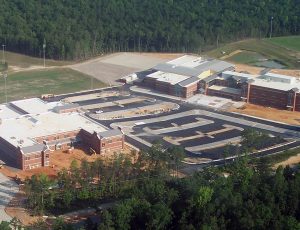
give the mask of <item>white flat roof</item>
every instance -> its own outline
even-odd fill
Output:
[[[183,56],[178,58],[170,61],[168,62],[166,62],[175,66],[180,66],[185,67],[194,68],[208,61],[202,57],[190,55],[185,55]]]
[[[8,119],[12,119],[20,116],[21,114],[16,111],[11,107],[8,105],[3,105],[5,104],[1,105],[0,106],[0,119],[3,120]]]
[[[156,79],[157,81],[164,82],[174,85],[180,82],[189,78],[191,77],[187,76],[171,73],[166,73],[161,71],[157,71],[149,75],[147,75],[147,77]]]
[[[267,88],[275,89],[284,91],[288,91],[294,88],[298,88],[300,91],[300,81],[298,80],[293,84],[282,82],[274,81],[270,81],[266,79],[256,78],[254,82],[251,84],[254,85],[259,86]]]
[[[60,114],[53,112],[49,112],[38,115],[23,115],[23,116],[11,119],[3,120],[0,126],[0,136],[7,141],[13,145],[17,147],[22,139],[22,147],[30,146],[36,143],[31,139],[38,137],[52,135],[57,133],[61,133],[81,129],[83,129],[91,133],[96,132],[102,132],[107,130],[106,128],[100,125],[94,121],[78,113],[64,113]]]
[[[10,102],[10,103],[26,112],[30,114],[37,114],[46,113],[50,111],[55,107],[57,106],[64,105],[60,102],[52,102],[48,103],[38,98],[29,98],[31,99],[27,99]]]
[[[214,85],[213,85],[208,88],[213,90],[220,91],[227,93],[234,94],[238,94],[238,96],[241,92],[241,89],[238,89],[229,87]]]
[[[279,74],[269,72],[264,75],[267,76],[278,78],[289,80],[293,79],[297,79],[296,78],[291,76]]]
[[[252,79],[257,77],[260,75],[255,75],[251,74],[243,73],[232,71],[224,71],[222,74],[233,76],[238,76],[242,78]]]

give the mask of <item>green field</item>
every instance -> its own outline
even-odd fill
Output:
[[[82,90],[86,90],[91,88],[91,77],[71,69],[67,68],[53,68],[49,69],[32,71],[26,71],[10,74],[8,75],[7,82],[7,91],[8,101],[32,97],[38,97],[42,94],[58,94],[74,92]],[[0,77],[0,102],[5,102],[4,79]],[[100,88],[106,86],[105,84],[95,79],[93,81],[93,88]]]
[[[269,39],[266,39],[269,41],[274,44],[291,50],[298,51],[300,52],[300,36],[290,36],[286,37],[277,37]]]
[[[15,66],[23,68],[31,67],[29,66],[36,65],[43,66],[43,59],[41,58],[37,58],[24,55],[16,53],[6,51],[5,54],[5,60],[8,64],[10,66]],[[46,59],[46,66],[61,66],[69,64],[71,64],[71,62],[61,61],[52,60]],[[3,57],[1,51],[0,59],[2,62]]]
[[[246,60],[249,64],[255,65],[254,63],[258,62],[261,57],[268,59],[270,61],[274,61],[279,63],[285,66],[285,68],[294,69],[299,69],[300,67],[299,56],[300,54],[298,50],[294,49],[295,50],[288,49],[282,45],[275,44],[273,39],[277,38],[271,38],[272,42],[268,39],[259,40],[257,39],[253,39],[236,42],[225,45],[217,49],[212,50],[205,53],[206,55],[226,60],[244,64]],[[241,55],[236,54],[232,56],[226,58],[226,56],[238,50],[245,52],[246,51],[251,52],[249,57],[243,54]],[[292,37],[287,37],[287,41]],[[257,60],[254,59],[256,55]],[[288,42],[282,42],[287,44]],[[297,37],[300,38],[300,36]]]

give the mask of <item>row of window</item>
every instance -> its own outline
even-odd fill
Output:
[[[39,154],[34,154],[36,155],[27,156],[26,155],[25,160],[29,160],[36,159],[40,158],[42,156]]]

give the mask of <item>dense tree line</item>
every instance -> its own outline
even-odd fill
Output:
[[[242,146],[237,154],[240,156],[231,164],[224,164],[219,167],[207,167],[191,176],[182,178],[178,177],[184,155],[183,148],[173,147],[166,149],[158,142],[153,144],[151,148],[138,154],[134,152],[130,155],[114,155],[110,162],[104,161],[100,158],[94,162],[82,161],[81,166],[74,160],[69,170],[61,170],[56,179],[51,179],[44,175],[35,175],[25,181],[25,189],[28,207],[34,214],[56,214],[91,206],[95,207],[104,202],[112,204],[110,209],[103,211],[100,215],[101,220],[100,224],[93,223],[89,218],[86,222],[85,229],[93,230],[136,229],[237,229],[296,229],[300,229],[300,172],[287,167],[278,169],[274,171],[268,161],[264,158],[256,160],[248,158],[248,153],[269,143],[271,137],[261,132],[250,129],[242,133]],[[72,225],[66,223],[61,219],[57,219],[53,224],[52,229],[64,229],[73,230]],[[41,220],[27,227],[27,229],[49,229],[48,225]],[[0,226],[4,229],[10,229],[8,222],[2,222]],[[20,226],[19,222],[14,218],[10,226]]]
[[[34,175],[25,181],[25,191],[28,198],[27,203],[28,208],[35,214],[55,214],[62,213],[76,209],[85,208],[89,205],[94,207],[101,202],[106,201],[126,198],[128,191],[133,189],[138,181],[157,177],[166,178],[171,173],[176,176],[183,154],[182,148],[175,147],[164,150],[160,143],[155,143],[149,151],[138,154],[133,152],[131,156],[121,154],[119,155],[114,155],[110,161],[99,158],[94,162],[88,162],[84,159],[79,167],[77,160],[72,162],[69,170],[64,169],[59,172],[56,179],[51,179],[47,176],[43,174],[39,175]]]
[[[270,29],[270,20],[273,16],[273,35],[281,35],[300,34],[300,13],[299,0],[245,0],[241,1],[235,0],[183,0],[71,0],[62,1],[58,0],[9,0],[11,1],[1,0],[0,17],[0,41],[5,44],[8,50],[14,51],[35,56],[42,56],[44,40],[46,44],[46,54],[48,58],[63,59],[82,59],[104,53],[118,51],[171,51],[198,52],[209,46],[215,46],[219,43],[253,37],[259,38],[268,36]]]
[[[103,222],[98,226],[98,229],[185,229],[193,230],[194,229],[212,230],[223,229],[235,229],[239,230],[248,229],[262,229],[295,230],[300,229],[300,172],[295,173],[288,167],[284,169],[279,167],[274,174],[266,165],[259,167],[249,163],[244,158],[237,161],[232,165],[226,167],[225,171],[230,175],[225,177],[221,169],[211,168],[207,169],[200,173],[196,173],[194,176],[178,180],[166,181],[158,179],[149,181],[142,181],[137,187],[136,191],[132,192],[130,197],[109,211],[104,211],[102,216]]]

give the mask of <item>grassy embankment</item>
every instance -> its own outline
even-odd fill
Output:
[[[289,36],[287,37],[278,37],[270,39],[264,39],[260,40],[256,39],[251,39],[227,44],[217,49],[212,50],[205,53],[206,55],[242,64],[256,65],[260,61],[264,59],[268,59],[270,61],[275,61],[283,65],[287,68],[292,69],[300,69],[300,36]]]

